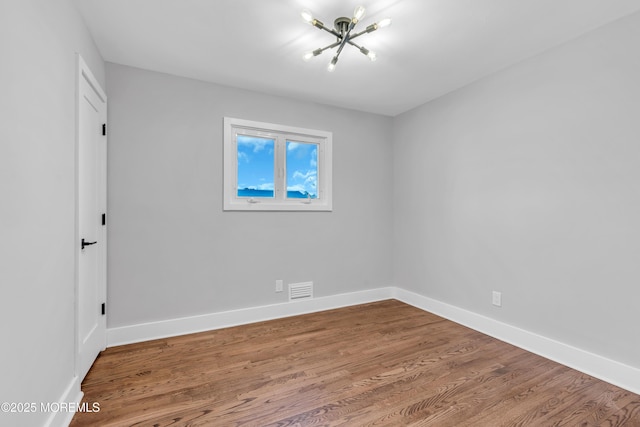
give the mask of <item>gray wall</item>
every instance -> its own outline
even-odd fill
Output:
[[[397,286],[525,329],[633,366],[640,367],[640,341],[636,338],[640,295],[640,60],[638,53],[640,34],[640,14],[635,14],[397,117],[394,122],[394,278]],[[491,290],[503,292],[503,308],[491,306]]]
[[[282,279],[286,282],[314,281],[316,296],[325,296],[392,285],[391,236],[392,213],[391,196],[391,118],[280,98],[108,63],[109,127],[108,225],[109,249],[108,327],[115,327],[287,301],[286,293],[275,293],[275,279]],[[223,145],[222,125],[224,116],[323,130],[333,132],[333,212],[222,212]]]
[[[75,345],[74,340],[74,255],[78,245],[74,242],[75,218],[75,157],[76,52],[80,52],[100,82],[104,85],[104,64],[78,14],[67,0],[1,0],[0,5],[0,141],[0,302],[0,402],[54,402],[61,398],[74,376]],[[0,425],[25,426],[42,425],[49,414],[38,413],[14,416],[0,412]]]

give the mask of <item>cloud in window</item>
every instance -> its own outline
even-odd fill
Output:
[[[238,149],[241,150],[241,149],[258,153],[262,151],[268,146],[270,151],[273,151],[274,140],[272,139],[256,137],[244,135],[238,135],[237,139]]]

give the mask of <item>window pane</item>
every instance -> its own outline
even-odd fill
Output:
[[[287,194],[287,198],[310,198],[314,199],[318,198],[317,182],[318,176],[318,144],[286,141],[286,166],[287,174],[286,178]]]
[[[238,197],[259,197],[274,198],[274,147],[275,143],[274,139],[265,138],[243,135],[237,135],[237,161],[238,159],[237,194]]]

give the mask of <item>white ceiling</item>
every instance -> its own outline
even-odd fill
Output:
[[[106,61],[277,95],[392,116],[399,114],[496,71],[640,9],[640,0],[74,0]],[[363,4],[368,12],[356,29],[360,29],[385,17],[393,18],[392,26],[360,37],[357,42],[378,53],[378,61],[371,62],[352,46],[346,46],[333,73],[327,72],[326,67],[332,55],[329,51],[307,62],[302,60],[302,54],[335,41],[331,35],[307,24],[300,17],[301,10],[306,8],[329,27],[338,16],[351,16],[357,4]]]

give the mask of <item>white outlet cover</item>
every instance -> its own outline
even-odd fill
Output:
[[[493,305],[500,307],[501,307],[501,292],[495,291],[493,291],[492,296],[492,301]]]

